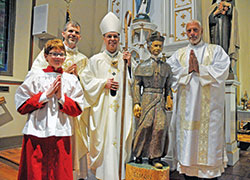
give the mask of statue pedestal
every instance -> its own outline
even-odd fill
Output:
[[[226,148],[228,160],[228,165],[233,166],[239,159],[239,148],[237,147],[236,132],[236,110],[237,112],[236,105],[236,89],[240,84],[238,81],[234,80],[228,80],[226,81],[225,96],[225,130],[226,144]]]
[[[126,166],[126,180],[169,180],[169,166],[166,166],[161,169],[154,168],[154,167],[148,164],[141,164],[131,163],[127,163]]]

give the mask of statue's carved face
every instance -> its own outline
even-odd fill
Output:
[[[157,41],[153,41],[151,45],[149,50],[151,51],[149,52],[155,56],[157,56],[162,52],[162,48],[163,42],[156,40]]]
[[[119,44],[119,34],[116,32],[110,32],[106,33],[103,37],[104,43],[106,46],[106,50],[110,52],[110,53],[114,53],[117,49]]]
[[[190,22],[192,23],[188,23],[186,27],[186,35],[188,36],[189,42],[193,45],[197,45],[201,40],[201,39],[203,32],[202,27],[196,22]]]

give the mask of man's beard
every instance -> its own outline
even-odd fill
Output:
[[[201,40],[201,37],[195,36],[189,38],[189,42],[193,45],[197,45]]]

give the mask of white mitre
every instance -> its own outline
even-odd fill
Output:
[[[112,12],[109,12],[109,13],[105,15],[100,24],[100,29],[103,35],[108,32],[116,32],[120,34],[121,34],[121,23],[117,16]]]

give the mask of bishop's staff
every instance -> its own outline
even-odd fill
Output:
[[[122,108],[121,121],[121,125],[120,142],[120,151],[119,168],[119,180],[122,180],[122,164],[123,146],[123,131],[124,127],[125,105],[126,87],[127,64],[127,60],[125,60],[124,63],[123,80],[123,86],[122,103]],[[127,11],[125,15],[124,23],[125,29],[125,46],[124,50],[128,50],[128,28],[130,25],[132,17],[132,15],[131,11]],[[129,14],[129,19],[127,22],[127,17]]]

